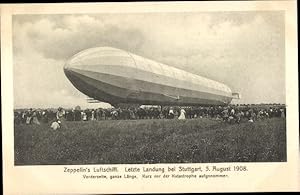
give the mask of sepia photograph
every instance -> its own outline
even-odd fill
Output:
[[[241,162],[286,162],[285,44],[284,11],[237,11],[231,12],[135,13],[87,14],[14,15],[12,19],[13,45],[14,127],[15,165],[95,164],[192,163]]]
[[[1,98],[4,194],[107,194],[229,192],[248,192],[299,191],[300,166],[299,131],[297,16],[297,1],[239,1],[86,3],[26,4],[0,4],[1,46]]]

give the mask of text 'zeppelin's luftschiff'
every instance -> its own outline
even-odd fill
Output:
[[[225,105],[230,103],[234,97],[234,95],[229,87],[221,83],[157,62],[128,52],[123,50],[109,47],[99,47],[88,49],[78,53],[69,59],[63,68],[66,76],[77,89],[91,98],[114,105],[121,103],[130,104],[153,105]]]

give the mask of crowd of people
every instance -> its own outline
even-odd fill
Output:
[[[79,108],[71,109],[64,109],[60,107],[56,110],[50,109],[38,109],[36,110],[32,109],[14,112],[14,121],[16,125],[21,124],[30,124],[51,123],[51,125],[58,126],[65,121],[91,121],[95,120],[99,121],[104,120],[126,120],[149,119],[179,119],[207,118],[211,118],[225,121],[231,123],[240,123],[242,120],[252,122],[266,118],[279,117],[286,117],[286,109],[284,105],[263,107],[257,106],[250,106],[230,105],[228,106],[219,106],[197,107],[172,107],[166,106],[160,107],[156,106],[140,107],[136,108],[132,107],[126,108],[109,108],[87,109],[83,110]]]

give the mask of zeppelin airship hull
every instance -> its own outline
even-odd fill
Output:
[[[84,51],[76,55],[69,60],[64,67],[64,71],[67,77],[78,90],[90,97],[94,99],[116,105],[120,103],[162,105],[225,105],[231,102],[232,98],[231,90],[223,84],[177,69],[131,54],[122,50],[111,48],[92,48],[94,49]]]

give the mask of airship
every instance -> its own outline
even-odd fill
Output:
[[[189,106],[212,105],[227,105],[234,99],[239,99],[239,93],[232,93],[231,89],[224,84],[165,64],[148,59],[120,49],[109,47],[97,47],[84,50],[71,57],[64,65],[64,73],[69,80],[79,91],[88,96],[90,100],[94,100],[109,103],[114,106],[123,104],[146,105],[160,105]]]

